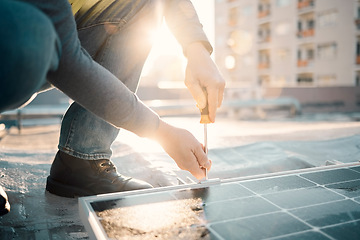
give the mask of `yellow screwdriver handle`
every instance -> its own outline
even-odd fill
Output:
[[[211,123],[210,119],[209,118],[209,113],[208,106],[207,104],[205,108],[200,110],[201,116],[200,123],[203,124]]]
[[[208,101],[206,98],[206,107],[202,109],[200,109],[201,116],[200,123],[203,124],[211,123],[211,122],[209,118],[209,116]],[[206,89],[203,90],[204,92],[207,99],[207,93]]]

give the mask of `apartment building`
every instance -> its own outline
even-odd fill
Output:
[[[312,93],[317,94],[318,102],[326,99],[330,100],[335,90],[344,92],[337,97],[340,102],[341,96],[349,99],[349,91],[354,95],[352,99],[354,107],[360,103],[360,93],[357,88],[360,84],[360,4],[358,0],[215,0],[215,36],[216,62],[227,80],[229,87],[270,89],[281,88],[283,93],[294,94],[300,98]]]

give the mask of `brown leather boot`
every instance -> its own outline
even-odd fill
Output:
[[[48,176],[47,181],[46,190],[54,194],[65,197],[76,197],[94,195],[100,194],[135,190],[153,188],[150,184],[144,181],[126,177],[118,173],[113,163],[109,159],[93,160],[86,160],[74,157],[60,151],[58,151],[56,155],[50,171],[50,176]]]

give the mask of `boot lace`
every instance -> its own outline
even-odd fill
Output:
[[[116,171],[116,168],[112,162],[108,160],[104,160],[106,161],[102,161],[99,165],[102,169],[103,167],[106,172]]]

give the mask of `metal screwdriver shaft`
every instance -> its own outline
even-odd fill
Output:
[[[204,109],[200,110],[201,114],[201,118],[200,123],[203,124],[204,124],[204,149],[206,156],[208,153],[208,149],[207,132],[207,124],[211,122],[209,118],[208,104],[206,104],[206,107]],[[207,168],[205,168],[205,180],[208,180]]]
[[[207,135],[207,125],[205,122],[204,127],[204,147],[205,153],[206,155],[208,154],[208,150]],[[207,168],[205,168],[205,180],[208,180],[208,176],[207,172],[208,172]]]
[[[208,152],[208,148],[207,135],[207,124],[204,124],[204,146],[205,154],[209,153]]]

